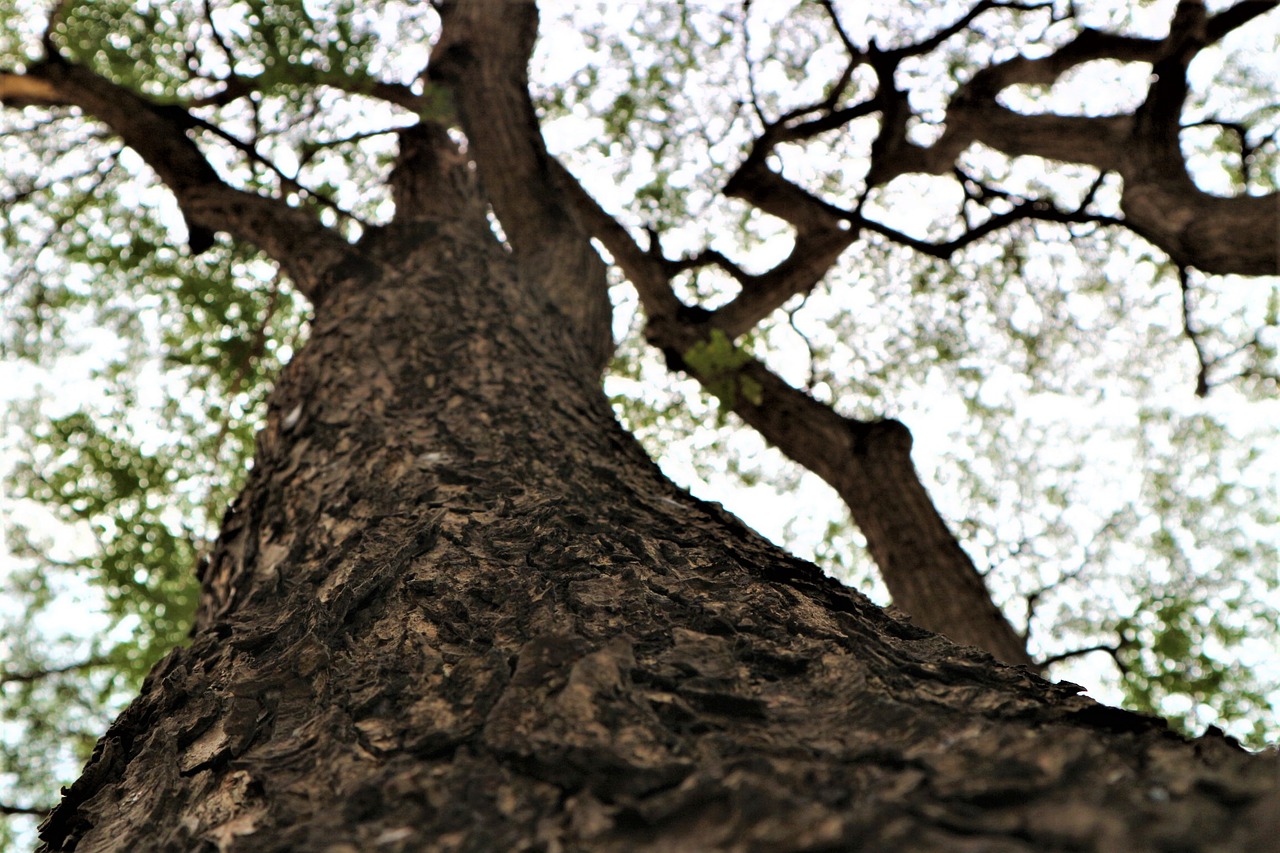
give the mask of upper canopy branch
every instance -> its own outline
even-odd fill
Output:
[[[896,68],[903,59],[928,52],[967,27],[983,12],[1009,5],[983,0],[954,22],[919,42],[887,50],[874,46],[862,52],[853,45],[830,4],[823,4],[849,57],[846,66],[821,100],[790,110],[767,124],[753,144],[747,157],[724,187],[725,196],[738,198],[791,224],[796,232],[795,244],[789,256],[765,274],[749,275],[713,255],[702,255],[733,275],[743,287],[740,296],[716,312],[716,326],[732,336],[748,330],[795,294],[809,292],[822,278],[841,253],[857,238],[862,224],[876,225],[859,214],[831,203],[796,185],[769,167],[768,158],[780,143],[801,141],[846,126],[850,121],[879,112],[882,130],[873,150],[872,173],[882,161],[913,154],[916,147],[907,141],[906,127],[911,114],[906,93],[895,88]],[[851,105],[841,105],[856,66],[870,64],[880,84],[876,96]],[[1009,215],[985,229],[984,234],[1017,218]],[[1019,9],[1047,8],[1046,4],[1017,5]],[[894,233],[880,226],[875,229],[888,236]],[[959,239],[961,246],[977,236]],[[921,247],[937,248],[918,240]]]
[[[933,242],[915,238],[870,219],[859,219],[859,226],[919,252],[944,260],[950,259],[956,252],[992,233],[1020,221],[1033,220],[1066,224],[1081,224],[1124,225],[1122,221],[1110,216],[1089,213],[1082,208],[1071,211],[1061,210],[1047,201],[1037,200],[1024,200],[1005,213],[994,215],[950,240]]]
[[[1167,252],[1177,263],[1214,273],[1273,274],[1280,270],[1280,248],[1273,236],[1280,231],[1280,195],[1219,198],[1200,191],[1187,174],[1179,143],[1181,107],[1186,95],[1185,69],[1200,50],[1276,6],[1278,0],[1247,0],[1209,17],[1198,2],[1185,0],[1179,7],[1166,38],[1152,39],[1086,29],[1049,55],[1034,59],[1019,57],[982,69],[960,86],[947,107],[944,134],[928,148],[910,140],[907,131],[913,115],[908,92],[896,87],[897,67],[904,58],[925,53],[971,24],[981,13],[1007,4],[979,2],[957,21],[920,42],[888,50],[857,50],[839,27],[850,61],[821,100],[789,111],[765,126],[723,191],[789,223],[796,230],[796,251],[770,272],[747,276],[711,255],[701,256],[729,272],[743,285],[742,295],[717,313],[728,331],[742,332],[793,295],[810,289],[822,275],[813,268],[820,262],[830,264],[864,227],[931,255],[944,257],[986,234],[1024,218],[1123,225]],[[946,242],[934,243],[913,238],[861,216],[861,208],[843,209],[786,179],[768,164],[779,143],[805,140],[879,111],[880,131],[872,146],[866,186],[882,185],[905,173],[951,174],[962,151],[978,141],[1012,156],[1028,155],[1089,165],[1123,178],[1121,217],[1058,209],[1053,203],[1028,200]],[[1098,59],[1151,63],[1156,72],[1145,104],[1133,114],[1094,116],[1018,113],[996,101],[999,94],[1015,84],[1052,85],[1069,70]],[[866,62],[879,82],[875,96],[850,105],[841,103],[854,67]],[[799,264],[800,248],[813,253],[813,263]]]
[[[146,162],[174,194],[188,226],[190,247],[196,254],[211,246],[213,233],[221,230],[254,244],[281,263],[301,292],[315,301],[326,275],[354,251],[346,241],[325,227],[307,210],[291,206],[283,200],[236,189],[224,182],[187,134],[202,123],[180,107],[158,105],[82,66],[57,58],[33,64],[25,73],[0,72],[0,98],[12,104],[56,107],[75,106],[104,123]]]
[[[749,160],[762,161],[779,143],[806,139],[843,126],[855,119],[886,108],[885,100],[881,96],[853,105],[840,106],[855,72],[860,65],[870,64],[881,78],[882,88],[893,89],[892,74],[903,59],[929,53],[950,38],[962,31],[984,12],[997,8],[1014,8],[1025,11],[1052,7],[1051,3],[1008,3],[997,0],[981,0],[960,18],[920,41],[890,49],[881,49],[873,43],[867,50],[860,50],[853,43],[830,2],[823,0],[820,4],[826,12],[833,30],[848,55],[848,60],[838,79],[829,87],[825,96],[819,101],[791,109],[774,120],[765,122],[765,128],[753,146]]]
[[[1201,192],[1188,176],[1179,143],[1181,112],[1186,95],[1186,68],[1201,49],[1278,5],[1274,0],[1248,0],[1213,16],[1206,16],[1202,3],[1187,0],[1179,5],[1166,39],[1144,39],[1089,30],[1048,56],[1034,60],[1018,58],[981,70],[957,91],[946,110],[946,132],[928,149],[910,142],[904,135],[883,133],[874,152],[867,183],[880,185],[906,172],[948,173],[963,150],[978,141],[1011,156],[1028,155],[1095,166],[1102,171],[1116,170],[1124,180],[1121,203],[1125,224],[1165,251],[1175,262],[1209,272],[1265,275],[1280,272],[1280,248],[1273,236],[1280,231],[1280,195],[1220,197]],[[1070,68],[1097,59],[1152,63],[1154,73],[1146,102],[1134,114],[1097,117],[1022,114],[1006,108],[995,100],[1001,91],[1018,84],[1050,85]],[[898,111],[907,110],[905,91],[894,95]]]
[[[1212,17],[1205,17],[1202,2],[1182,2],[1166,39],[1149,39],[1084,28],[1073,40],[1046,56],[1034,59],[1019,57],[984,68],[958,89],[947,108],[946,130],[940,140],[926,149],[903,138],[884,143],[867,179],[870,184],[883,184],[902,174],[916,170],[941,175],[951,169],[957,156],[972,142],[979,141],[1013,155],[1027,154],[1074,162],[1085,162],[1109,171],[1134,141],[1131,121],[1117,121],[1121,116],[1096,119],[1077,116],[1032,116],[1015,112],[997,104],[996,97],[1011,85],[1053,85],[1068,71],[1087,62],[1104,59],[1155,64],[1175,54],[1183,72],[1197,52],[1277,5],[1276,0],[1246,0]],[[906,92],[894,92],[895,111],[910,115]],[[896,57],[886,51],[884,65],[896,71]],[[882,75],[881,98],[891,82]],[[1095,140],[1099,135],[1108,142],[1101,146]]]

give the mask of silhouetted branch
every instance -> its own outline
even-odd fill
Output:
[[[60,667],[54,667],[20,671],[0,671],[0,685],[12,683],[29,683],[51,677],[107,664],[106,658],[94,657],[89,659]]]
[[[1041,666],[1046,667],[1063,661],[1095,652],[1102,651],[1107,652],[1119,666],[1118,655],[1123,647],[1122,643],[1114,644],[1099,644],[1056,654],[1041,660]]]
[[[1022,202],[1006,213],[995,215],[952,240],[938,243],[917,239],[875,221],[866,219],[859,222],[859,226],[917,251],[946,261],[957,251],[996,231],[1023,220],[1032,220],[1068,224],[1095,224],[1117,226],[1128,226],[1125,221],[1106,215],[1086,213],[1080,210],[1064,211],[1057,208],[1049,202],[1040,200],[1030,200]]]
[[[1242,1],[1208,18],[1205,27],[1207,39],[1206,44],[1213,44],[1232,31],[1280,5],[1276,0],[1242,0]]]
[[[43,816],[52,810],[53,806],[27,807],[10,805],[4,803],[0,803],[0,815],[8,815],[12,816],[17,815]]]
[[[1197,359],[1198,369],[1195,393],[1197,397],[1203,398],[1207,396],[1210,387],[1208,379],[1208,373],[1210,365],[1206,357],[1200,338],[1200,333],[1194,326],[1191,316],[1192,309],[1190,295],[1191,288],[1188,267],[1180,266],[1178,270],[1178,276],[1181,295],[1181,303],[1183,326],[1183,335],[1191,342]]]
[[[5,207],[25,201],[32,196],[57,185],[70,184],[93,175],[98,175],[87,195],[91,195],[100,187],[106,176],[116,164],[124,146],[117,146],[106,154],[100,162],[93,162],[88,166],[76,172],[56,175],[44,181],[33,181],[29,186],[19,189],[12,195],[0,198],[0,207]]]
[[[696,255],[677,260],[665,260],[664,265],[668,275],[673,276],[686,271],[707,266],[715,266],[727,273],[742,285],[748,282],[753,276],[717,250],[711,249],[705,249]]]
[[[242,140],[218,126],[196,116],[190,116],[193,127],[209,132],[242,153],[252,162],[263,166],[280,180],[282,188],[298,193],[302,197],[312,199],[321,206],[332,211],[342,218],[353,221],[366,228],[371,227],[369,223],[354,213],[345,209],[324,194],[305,186],[295,177],[288,175],[269,158],[259,152],[256,145]]]

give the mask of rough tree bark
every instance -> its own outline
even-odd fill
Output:
[[[1279,849],[1280,765],[1274,756],[1251,756],[1217,733],[1187,742],[1154,720],[1107,707],[886,615],[867,601],[666,481],[614,419],[597,383],[600,349],[562,295],[600,286],[590,263],[552,253],[581,251],[579,219],[563,217],[536,255],[499,246],[486,221],[486,195],[444,129],[426,122],[402,135],[394,223],[348,248],[277,201],[235,194],[193,160],[165,177],[193,226],[253,238],[297,278],[316,306],[313,333],[275,387],[248,486],[227,514],[209,567],[193,642],[158,665],[40,832],[48,850],[407,851],[579,850],[1222,851]],[[98,77],[56,62],[33,71],[62,100],[90,111],[149,158],[198,157],[181,116],[126,97]],[[471,32],[511,26],[509,2],[466,3]],[[689,326],[655,294],[655,327],[683,353]],[[533,159],[541,193],[573,192],[551,162]],[[895,426],[870,426],[885,435],[848,435],[851,449],[879,440],[906,450]],[[549,262],[577,277],[554,293],[540,274]],[[440,44],[459,51],[476,43],[448,29]],[[460,87],[475,67],[440,63]],[[490,152],[480,176],[493,175],[507,155]]]

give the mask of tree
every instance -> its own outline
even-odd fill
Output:
[[[308,337],[274,382],[249,475],[202,566],[192,641],[159,662],[41,831],[48,849],[630,849],[1267,849],[1276,797],[1275,757],[1251,757],[1217,731],[1187,743],[1155,719],[1093,704],[1074,685],[1046,683],[918,481],[902,423],[846,418],[783,380],[737,341],[792,296],[809,291],[867,231],[943,257],[995,230],[1029,220],[1126,226],[1166,252],[1178,268],[1256,276],[1277,270],[1277,194],[1212,197],[1191,182],[1178,144],[1188,68],[1196,55],[1275,6],[1247,1],[1215,13],[1185,1],[1159,39],[1084,30],[1040,59],[992,62],[952,93],[942,135],[928,147],[912,137],[911,102],[897,84],[901,63],[938,47],[1004,4],[981,2],[918,43],[857,48],[831,4],[817,3],[848,55],[822,101],[769,118],[723,191],[793,227],[793,251],[766,273],[751,274],[716,249],[672,260],[654,233],[644,248],[545,150],[526,74],[538,23],[532,2],[438,3],[441,25],[423,81],[380,80],[354,10],[339,9],[325,39],[305,5],[249,3],[217,15],[207,4],[123,15],[101,3],[56,8],[38,60],[0,76],[0,95],[8,104],[84,114],[142,160],[173,195],[194,256],[248,243],[273,261],[314,312]],[[648,341],[770,441],[833,484],[850,507],[895,599],[918,624],[899,621],[670,483],[617,423],[599,384],[612,348],[606,270],[593,237],[641,295]],[[1102,178],[1073,209],[1043,198],[1004,198],[1004,209],[940,245],[891,231],[856,205],[833,204],[774,169],[777,150],[879,114],[865,186],[875,188],[906,172],[948,173],[969,143],[1091,165],[1122,178],[1117,213],[1094,209]],[[385,176],[395,215],[355,224],[331,192],[308,186],[215,120],[269,123],[268,106],[333,107],[332,91],[397,106],[395,163]],[[1093,117],[1018,114],[997,100],[1013,84],[1050,82],[1079,63],[1108,57],[1153,65],[1145,100],[1128,115]],[[717,267],[741,283],[741,295],[713,311],[680,300],[671,279],[697,267]],[[164,30],[213,48],[216,59],[146,36]],[[961,174],[972,201],[999,195],[986,181]],[[146,74],[127,85],[139,44],[151,45]],[[242,155],[252,177],[227,175],[226,153]],[[851,82],[867,68],[873,95],[859,102]],[[924,629],[990,649],[1014,668]],[[141,481],[156,471],[111,469]]]

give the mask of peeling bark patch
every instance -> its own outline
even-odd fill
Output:
[[[689,763],[670,751],[670,737],[648,705],[631,694],[630,671],[636,666],[630,643],[620,638],[593,652],[578,639],[565,637],[545,637],[532,640],[521,650],[515,674],[489,718],[484,735],[487,746],[533,775],[571,790],[585,789],[608,799],[670,785],[690,772]]]

